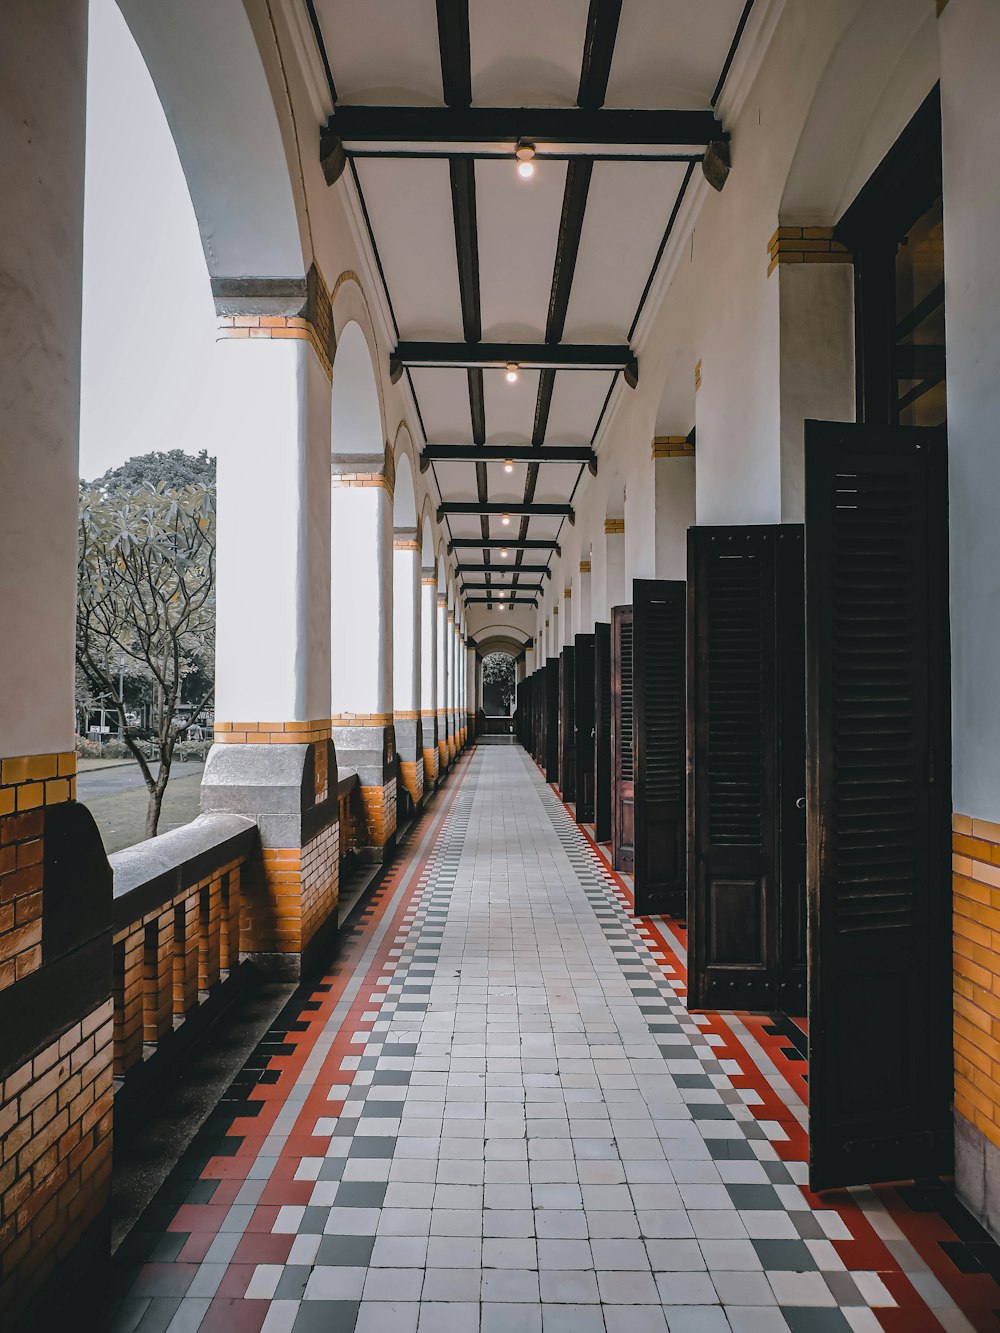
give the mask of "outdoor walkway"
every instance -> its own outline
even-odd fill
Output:
[[[483,746],[461,761],[330,972],[269,1035],[118,1256],[111,1327],[117,1330],[209,1330],[314,1333],[756,1333],[997,1328],[996,1248],[936,1181],[906,1190],[857,1190],[816,1199],[805,1192],[804,1080],[795,1071],[795,1036],[767,1021],[688,1015],[684,1005],[683,933],[657,921],[655,929],[630,917],[628,894],[520,748]]]

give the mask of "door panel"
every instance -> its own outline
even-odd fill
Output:
[[[634,871],[634,793],[635,787],[633,653],[633,619],[631,605],[612,608],[612,760],[613,782],[612,805],[612,847],[614,868],[628,874]]]
[[[541,761],[545,770],[546,782],[558,783],[559,737],[559,659],[551,658],[546,661],[545,672],[545,709],[543,746],[544,754]]]
[[[807,791],[810,946],[810,1183],[814,1189],[948,1172],[951,1158],[950,755],[946,446],[942,433],[928,430],[806,422],[808,766]]]
[[[634,580],[633,585],[633,667],[635,758],[634,808],[635,832],[634,873],[635,910],[641,914],[663,913],[682,918],[686,915],[685,690],[685,629],[686,585],[681,581]]]
[[[562,798],[565,802],[574,802],[576,798],[575,769],[576,761],[575,683],[575,650],[573,646],[565,646],[559,658],[560,677],[559,754],[559,787]]]
[[[594,764],[595,748],[594,725],[594,673],[594,634],[578,634],[575,639],[574,668],[575,742],[575,786],[576,818],[578,823],[591,823],[594,819]]]
[[[609,842],[612,834],[612,800],[613,782],[611,740],[612,686],[611,681],[611,625],[605,622],[597,622],[595,626],[594,644],[595,768],[595,836],[598,841]]]
[[[803,1013],[804,827],[804,661],[802,593],[802,529],[796,525],[696,528],[689,531],[689,754],[691,782],[689,844],[689,1000],[691,1008],[739,1008]]]

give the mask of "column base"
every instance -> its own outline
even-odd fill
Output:
[[[395,729],[393,723],[360,724],[341,717],[333,728],[340,773],[357,772],[361,785],[366,827],[366,843],[360,850],[361,859],[380,863],[394,847],[397,824],[397,793],[396,778],[398,762]]]
[[[394,725],[401,784],[414,809],[420,806],[425,786],[424,775],[422,723],[419,715],[404,715],[394,719]],[[397,789],[397,798],[401,795]]]
[[[336,940],[339,891],[340,826],[336,786],[336,754],[329,738],[306,744],[215,744],[210,752],[202,782],[201,803],[202,813],[237,813],[256,821],[262,852],[245,869],[240,881],[247,915],[239,947],[269,978],[295,981],[332,952]]]

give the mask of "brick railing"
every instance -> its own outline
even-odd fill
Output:
[[[116,1103],[123,1092],[126,1100],[147,1082],[143,1070],[170,1048],[183,1045],[213,1010],[217,1009],[240,972],[240,937],[242,921],[240,882],[242,868],[260,847],[255,822],[236,815],[202,815],[190,824],[110,856],[114,876],[113,939],[114,1070],[117,1084]]]

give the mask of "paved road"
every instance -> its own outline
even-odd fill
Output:
[[[147,793],[141,772],[137,764],[109,766],[106,770],[92,769],[79,773],[77,781],[77,798],[86,803],[94,815],[109,854],[141,841],[144,836]],[[201,775],[205,764],[199,762],[178,763],[173,764],[162,808],[159,829],[160,834],[188,822],[198,814]]]

